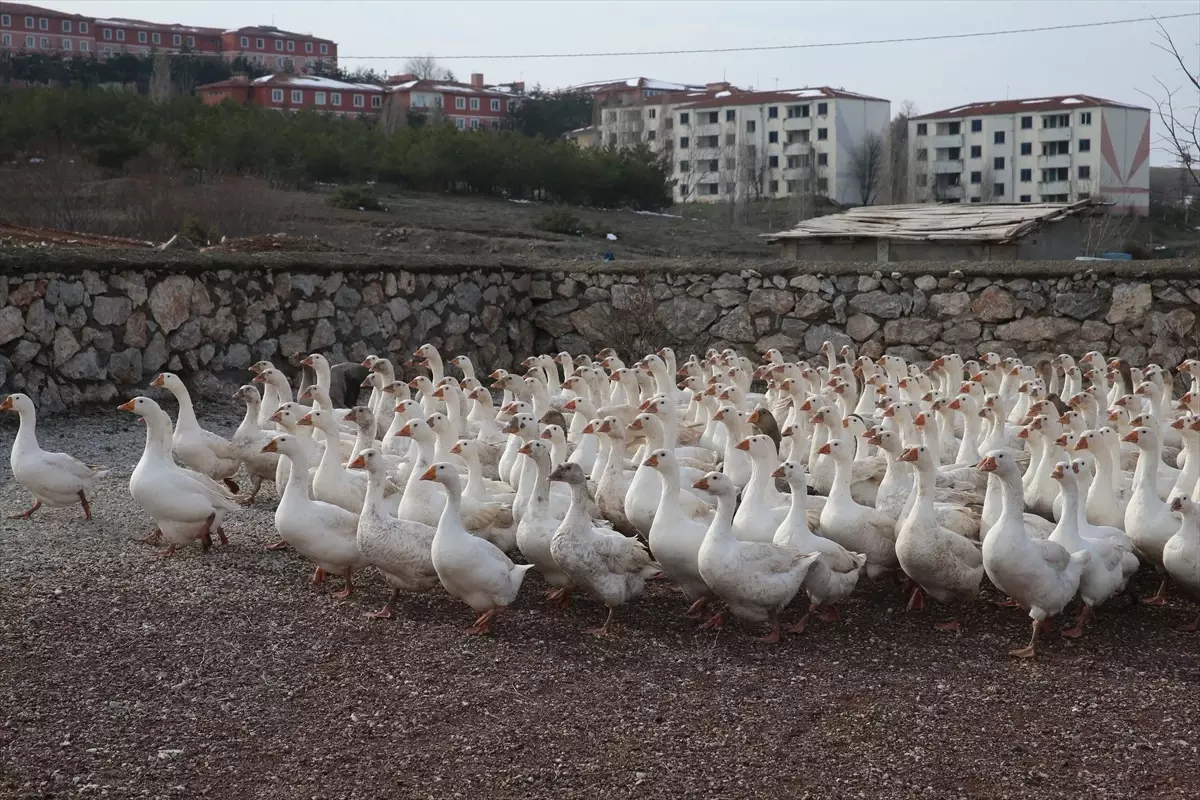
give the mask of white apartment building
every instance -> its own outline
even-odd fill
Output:
[[[887,100],[826,87],[760,92],[739,90],[726,84],[709,84],[705,90],[662,95],[637,106],[604,109],[600,123],[600,140],[604,145],[629,146],[642,141],[657,152],[667,151],[673,168],[674,195],[677,202],[727,202],[731,200],[820,196],[844,204],[856,205],[875,200],[886,159],[890,104]],[[879,145],[874,181],[863,181],[854,165],[871,142]]]
[[[1115,212],[1146,216],[1149,206],[1150,110],[1085,95],[1062,96],[977,103],[913,117],[909,122],[909,173],[913,198],[920,202],[1023,203],[1072,202],[1096,196],[1113,203]]]

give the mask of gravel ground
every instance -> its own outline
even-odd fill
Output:
[[[84,523],[79,508],[44,510],[29,521],[0,521],[0,797],[96,796],[273,798],[616,797],[1011,798],[1200,796],[1197,746],[1200,742],[1200,638],[1173,630],[1195,612],[1185,601],[1131,610],[1119,599],[1084,638],[1072,643],[1050,635],[1036,662],[1015,662],[1004,651],[1026,642],[1028,622],[1019,612],[982,603],[964,634],[936,633],[929,613],[909,613],[891,584],[860,589],[837,624],[818,623],[774,648],[756,643],[743,631],[703,632],[684,620],[682,597],[660,581],[622,617],[619,637],[601,641],[580,632],[603,617],[586,599],[567,611],[546,610],[540,601],[544,584],[535,575],[487,639],[461,635],[474,615],[445,593],[403,598],[393,622],[363,619],[387,597],[382,580],[365,573],[355,597],[340,603],[307,582],[312,569],[293,552],[268,552],[274,493],[227,524],[231,544],[204,554],[195,546],[170,559],[152,559],[153,548],[132,542],[152,525],[128,496],[126,480],[141,451],[145,430],[129,415],[105,412],[42,423],[42,443],[116,468],[94,495],[95,523]],[[30,504],[5,467],[0,512],[13,513]],[[228,433],[237,423],[232,414],[201,410],[206,425]],[[6,452],[16,428],[8,417],[0,430]],[[1153,590],[1154,576],[1142,574],[1139,589]]]

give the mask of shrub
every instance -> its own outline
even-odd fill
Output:
[[[557,208],[546,213],[533,223],[533,227],[544,231],[566,235],[577,236],[587,236],[593,233],[592,229],[576,215],[566,208]]]
[[[387,211],[386,206],[381,202],[375,189],[369,186],[346,186],[338,188],[328,201],[331,206],[338,208],[350,210],[379,211]]]

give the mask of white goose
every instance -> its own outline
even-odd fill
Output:
[[[856,503],[851,495],[849,483],[852,460],[848,445],[838,440],[830,440],[822,446],[818,453],[832,457],[835,467],[833,484],[820,516],[820,528],[823,534],[849,550],[867,555],[867,576],[875,580],[898,566],[895,550],[896,525],[894,519],[873,508]]]
[[[1200,506],[1186,498],[1178,497],[1172,501],[1172,510],[1181,515],[1181,526],[1164,548],[1163,555],[1164,567],[1179,588],[1189,595],[1193,600],[1200,602]],[[1194,633],[1200,625],[1200,613],[1192,622],[1180,630]]]
[[[166,388],[178,402],[179,410],[171,443],[174,455],[188,467],[223,483],[235,494],[239,491],[238,484],[231,479],[241,465],[235,449],[230,441],[201,427],[198,422],[190,395],[182,380],[174,373],[160,373],[151,383],[152,388]]]
[[[242,385],[232,397],[242,400],[246,407],[245,416],[232,436],[230,441],[238,457],[245,466],[252,483],[251,493],[238,501],[246,505],[251,504],[256,497],[264,480],[276,481],[280,459],[277,455],[261,453],[262,448],[275,434],[260,427],[259,422],[261,406],[260,395],[253,385]]]
[[[31,399],[25,394],[9,394],[0,404],[0,411],[15,411],[19,417],[19,428],[12,447],[10,463],[14,479],[34,497],[35,502],[30,509],[9,517],[27,519],[42,506],[63,507],[81,503],[86,521],[93,519],[86,493],[92,490],[95,482],[109,473],[109,469],[83,463],[68,454],[41,450],[36,435],[36,410]]]

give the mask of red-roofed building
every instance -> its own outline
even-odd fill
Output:
[[[470,83],[462,83],[418,78],[414,75],[397,75],[388,79],[388,90],[393,98],[411,113],[420,113],[444,118],[460,129],[500,129],[506,126],[507,117],[514,109],[524,85],[520,82],[499,87],[486,85],[482,73],[473,73]]]
[[[1149,212],[1150,110],[1084,94],[973,103],[913,117],[909,122],[909,180],[916,200],[929,202],[1068,203],[1099,196],[1113,203],[1116,211],[1144,216]]]
[[[337,65],[337,44],[331,40],[310,35],[289,32],[270,26],[250,26],[221,32],[221,49],[224,56],[229,59],[243,57],[268,69],[288,70],[299,72],[312,72],[319,63],[334,69]]]
[[[193,53],[203,55],[220,55],[220,28],[204,28],[166,23],[159,23],[123,18],[102,19],[94,21],[97,54],[102,57],[125,53],[143,55],[148,55],[159,52],[174,53]]]
[[[374,84],[349,83],[324,77],[283,73],[251,79],[241,74],[227,80],[199,86],[195,91],[205,104],[216,105],[225,102],[255,105],[282,111],[314,110],[341,116],[378,115],[383,108],[387,90]]]
[[[92,18],[19,3],[3,2],[0,6],[0,53],[17,53],[21,52],[71,56],[94,54],[96,49],[96,37]]]

